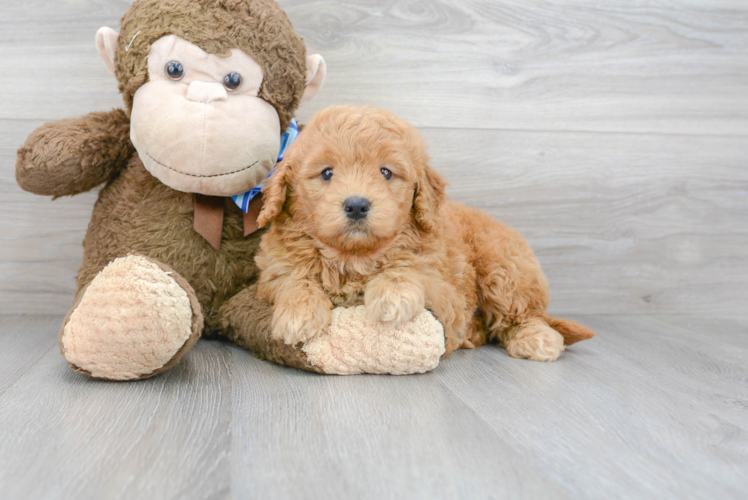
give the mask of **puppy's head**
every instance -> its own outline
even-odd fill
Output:
[[[374,108],[333,107],[322,111],[312,118],[292,147],[287,157],[277,168],[265,187],[265,203],[257,222],[261,227],[277,217],[290,218],[297,229],[342,252],[366,252],[381,248],[410,227],[423,232],[431,232],[439,222],[438,210],[445,197],[445,182],[441,175],[430,168],[423,140],[414,128],[392,113]]]

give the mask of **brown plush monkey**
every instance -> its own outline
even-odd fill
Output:
[[[95,44],[106,65],[115,73],[126,108],[47,124],[35,131],[18,152],[16,176],[21,187],[36,194],[60,196],[77,194],[103,184],[84,242],[84,259],[77,279],[78,293],[60,331],[60,348],[73,369],[95,377],[120,380],[150,377],[173,366],[195,343],[201,334],[226,336],[261,357],[300,368],[329,373],[356,373],[364,371],[411,373],[434,368],[445,348],[442,328],[427,311],[411,324],[395,330],[365,323],[355,308],[336,310],[329,337],[318,339],[309,352],[271,340],[269,321],[273,313],[268,305],[257,301],[254,284],[258,272],[253,258],[262,232],[256,230],[257,200],[246,215],[228,198],[259,186],[276,163],[282,133],[287,129],[299,104],[313,97],[323,83],[326,67],[320,55],[307,57],[305,45],[280,7],[272,0],[137,0],[122,19],[120,34],[106,27],[98,31]],[[366,336],[379,335],[390,340],[385,350],[354,354],[340,352],[339,345],[353,345]],[[416,343],[422,348],[415,361],[398,352],[397,346]]]

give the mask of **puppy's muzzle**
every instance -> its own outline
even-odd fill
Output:
[[[371,205],[368,199],[360,197],[350,197],[345,200],[343,207],[347,217],[355,221],[357,221],[366,218],[369,212]]]

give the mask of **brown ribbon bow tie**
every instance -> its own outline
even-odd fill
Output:
[[[209,196],[198,194],[194,194],[194,230],[202,236],[218,251],[220,251],[221,239],[223,228],[225,205],[227,198],[214,196]],[[252,199],[248,206],[248,210],[244,215],[243,223],[244,227],[244,237],[248,236],[258,230],[257,219],[261,210],[263,197],[261,193]]]

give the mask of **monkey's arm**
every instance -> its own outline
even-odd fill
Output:
[[[134,150],[129,138],[129,119],[123,110],[116,109],[109,112],[96,112],[78,118],[62,120],[46,124],[34,131],[18,151],[16,167],[16,178],[18,183],[24,190],[43,195],[61,196],[78,194],[89,190],[106,181],[125,167]]]

